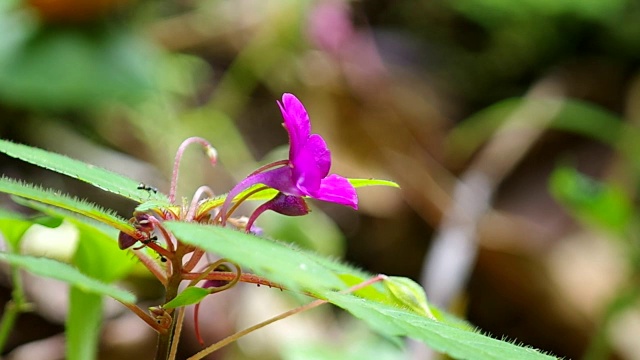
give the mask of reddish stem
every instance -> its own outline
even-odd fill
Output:
[[[179,168],[180,162],[184,152],[188,146],[194,143],[200,144],[204,148],[212,166],[215,166],[217,162],[217,152],[210,143],[206,140],[202,138],[198,137],[192,137],[183,141],[177,150],[173,168],[173,170],[170,191],[169,196],[169,200],[172,204],[175,202],[177,187],[177,183],[179,175]]]
[[[189,358],[186,360],[196,360],[204,358],[206,355],[210,354],[223,347],[254,331],[264,327],[272,323],[293,315],[312,309],[327,303],[328,303],[328,300],[318,299],[307,304],[288,311],[238,332],[210,346]],[[341,292],[342,293],[351,293],[386,278],[386,276],[381,274]]]
[[[187,262],[183,267],[183,271],[188,272],[192,271],[202,257],[205,253],[205,251],[201,249],[197,248],[196,248]]]
[[[169,328],[162,326],[150,315],[145,312],[134,304],[122,302],[121,303],[133,312],[150,326],[157,332],[162,334],[167,332]]]
[[[290,161],[288,160],[278,160],[280,161],[273,162],[262,166],[257,169],[248,175],[247,177],[260,173],[277,166],[284,166],[289,165]]]
[[[190,221],[194,219],[197,210],[197,206],[202,195],[206,195],[210,197],[214,197],[215,195],[212,189],[207,186],[200,186],[196,191],[193,197],[186,215],[185,220]]]
[[[240,204],[246,200],[251,196],[261,191],[268,189],[268,187],[266,186],[261,186],[251,191],[245,195],[237,201],[234,204],[226,213],[227,214],[222,214],[222,212],[218,213],[214,219],[214,223],[222,217],[221,222],[223,226],[225,225],[227,220],[234,211],[238,208]]]
[[[242,273],[239,278],[239,282],[252,283],[258,285],[262,285],[270,287],[275,287],[283,291],[284,287],[280,285],[267,280],[259,276],[252,274]],[[238,278],[238,274],[235,272],[219,272],[215,271],[208,274],[201,279],[212,280],[219,280],[232,281],[236,278]],[[201,276],[203,273],[183,273],[182,277],[184,281],[185,280],[193,280]]]

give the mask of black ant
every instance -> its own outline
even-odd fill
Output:
[[[143,244],[142,245],[138,247],[133,249],[134,250],[139,250],[143,248],[151,242],[154,242],[158,240],[157,236],[153,236],[146,239],[145,239],[139,241]],[[166,259],[165,260],[166,262]]]
[[[158,189],[154,187],[147,185],[143,183],[139,183],[138,187],[136,188],[139,190],[143,190],[154,193],[158,193]]]

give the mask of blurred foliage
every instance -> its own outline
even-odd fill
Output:
[[[114,100],[136,104],[157,90],[156,79],[158,75],[159,54],[149,42],[142,39],[125,27],[104,23],[88,25],[83,28],[61,25],[37,26],[32,15],[21,9],[0,9],[0,29],[7,29],[2,32],[0,59],[0,97],[7,103],[24,107],[53,110],[90,109]]]
[[[287,142],[275,101],[283,91],[297,94],[308,107],[316,131],[325,135],[334,153],[334,167],[351,177],[391,178],[401,183],[405,197],[363,190],[359,215],[322,205],[304,219],[264,218],[264,228],[275,237],[327,254],[342,256],[373,271],[417,277],[429,240],[450,206],[456,179],[477,166],[476,160],[524,104],[560,108],[519,163],[496,185],[494,208],[478,224],[479,254],[461,311],[483,329],[520,340],[568,358],[579,358],[588,353],[625,359],[640,351],[622,336],[639,332],[603,318],[602,313],[622,302],[620,319],[637,319],[635,270],[610,268],[615,265],[637,266],[635,258],[637,209],[640,167],[638,146],[640,31],[640,2],[633,0],[530,0],[513,2],[496,0],[352,1],[309,0],[305,1],[215,0],[173,1],[95,1],[96,8],[86,10],[75,0],[61,0],[55,12],[76,9],[61,16],[38,8],[39,0],[0,0],[0,136],[54,150],[119,172],[165,190],[176,148],[184,138],[197,135],[211,140],[221,156],[221,165],[212,170],[194,153],[186,153],[179,193],[188,196],[203,183],[221,193],[261,163],[283,157],[273,149]],[[129,218],[134,205],[105,196],[98,199],[81,186],[8,161],[1,163],[3,174],[24,178],[77,195],[91,198]],[[609,251],[623,250],[602,268],[598,260],[606,251],[590,252],[584,239],[575,246],[588,264],[606,277],[607,287],[584,274],[571,283],[572,275],[586,273],[577,260],[559,251],[573,244],[576,234],[588,234]],[[561,91],[532,99],[528,93],[549,78]],[[322,358],[313,341],[281,356],[300,359],[310,352]],[[361,335],[363,346],[345,349],[346,353],[367,358],[368,335]],[[560,253],[568,273],[556,272],[548,263]],[[517,144],[524,131],[512,137]],[[377,344],[386,356],[386,344]]]

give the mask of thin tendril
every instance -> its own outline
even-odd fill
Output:
[[[211,198],[215,196],[213,190],[207,186],[200,186],[195,192],[190,204],[185,220],[190,221],[194,219],[199,202],[202,195],[206,195]]]
[[[198,137],[192,137],[183,141],[176,152],[176,156],[174,162],[172,177],[169,196],[169,200],[172,205],[175,201],[177,189],[177,185],[179,174],[179,167],[182,156],[186,148],[191,144],[195,143],[199,144],[204,148],[212,166],[215,166],[217,162],[217,152],[210,143],[206,140],[202,138]]]
[[[216,271],[214,270],[224,263],[228,263],[232,265],[236,268],[236,275],[233,280],[224,285],[220,287],[214,287],[211,292],[212,293],[220,292],[228,289],[236,285],[239,281],[242,274],[240,266],[233,262],[229,261],[226,259],[221,259],[207,266],[204,272],[190,282],[188,286],[194,286],[200,281],[204,279],[207,275]],[[193,317],[195,334],[198,341],[204,347],[204,341],[201,336],[200,331],[198,318],[199,314],[200,302],[194,305],[194,319]]]
[[[247,177],[252,176],[265,171],[274,167],[284,165],[289,165],[290,161],[288,160],[280,160],[275,162],[264,165],[260,167],[248,175]]]
[[[246,200],[251,196],[261,191],[267,190],[269,188],[266,186],[261,186],[251,191],[235,202],[233,206],[224,214],[221,212],[217,214],[213,221],[214,223],[217,221],[221,220],[222,225],[225,225],[227,220],[234,211],[238,208],[240,204]],[[224,216],[224,218],[220,219],[221,216]]]

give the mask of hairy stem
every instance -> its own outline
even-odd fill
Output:
[[[259,286],[262,285],[277,288],[283,290],[284,288],[280,285],[265,279],[257,275],[253,274],[243,273],[238,277],[237,272],[212,272],[208,274],[201,279],[208,280],[221,280],[232,281],[237,277],[239,282],[251,283]],[[182,275],[184,280],[192,280],[199,277],[204,273],[186,273]]]
[[[215,166],[217,162],[217,152],[210,143],[206,140],[202,138],[198,137],[192,137],[185,140],[181,144],[178,149],[175,157],[170,189],[169,198],[169,202],[174,203],[175,201],[177,188],[177,184],[179,175],[179,170],[180,162],[184,152],[189,145],[196,143],[200,145],[204,148],[212,166]]]

